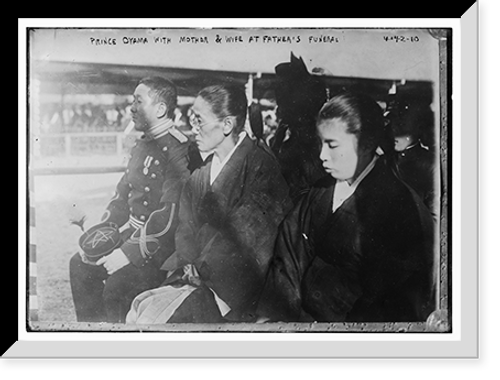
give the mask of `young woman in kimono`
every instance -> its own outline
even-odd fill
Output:
[[[175,236],[176,251],[167,259],[162,269],[168,271],[168,278],[162,287],[141,294],[134,301],[127,318],[128,323],[145,324],[184,322],[199,323],[237,321],[254,321],[257,303],[264,284],[280,222],[291,208],[291,201],[288,196],[289,190],[275,158],[262,141],[251,139],[244,130],[247,112],[247,98],[242,88],[229,86],[212,86],[201,90],[192,107],[190,121],[200,153],[211,153],[202,167],[193,172],[182,191],[179,212],[179,225]]]
[[[433,282],[436,278],[433,268],[433,220],[417,194],[397,178],[393,165],[394,153],[394,141],[384,122],[382,111],[375,101],[362,95],[341,94],[328,101],[320,111],[317,122],[317,131],[321,144],[320,158],[327,176],[318,182],[308,194],[304,196],[284,221],[277,239],[275,252],[258,312],[261,321],[373,322],[424,321],[434,309]]]

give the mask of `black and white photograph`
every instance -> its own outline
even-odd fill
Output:
[[[454,34],[451,28],[173,28],[165,27],[80,28],[42,27],[27,30],[27,85],[28,95],[27,164],[29,227],[27,264],[27,329],[32,332],[122,332],[367,333],[413,333],[450,334],[453,330],[450,241],[451,61]]]

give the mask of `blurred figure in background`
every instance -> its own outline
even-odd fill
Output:
[[[315,119],[319,110],[327,99],[325,86],[320,76],[310,74],[303,61],[292,54],[291,61],[278,64],[275,69],[278,80],[275,92],[276,92],[278,126],[273,138],[271,147],[280,164],[283,175],[290,188],[290,195],[295,203],[302,193],[306,193],[318,179],[324,175],[319,157],[318,144],[315,128]]]
[[[393,132],[395,139],[395,149],[397,153],[397,162],[400,178],[416,191],[436,219],[439,214],[439,200],[436,196],[436,174],[438,166],[435,153],[432,149],[432,145],[423,143],[424,132],[433,131],[434,122],[432,111],[429,106],[421,103],[402,100],[396,100],[386,117]]]
[[[126,314],[134,297],[145,290],[159,286],[165,278],[165,273],[159,269],[164,261],[174,250],[174,233],[177,226],[179,198],[182,187],[189,176],[188,138],[175,128],[172,118],[177,102],[177,91],[175,85],[166,79],[155,77],[142,79],[134,91],[134,100],[131,111],[136,130],[144,133],[132,150],[129,162],[125,173],[117,185],[115,195],[111,200],[101,221],[107,226],[111,223],[119,227],[125,228],[121,233],[122,244],[107,255],[94,262],[89,261],[85,254],[78,253],[73,256],[70,262],[70,283],[78,321],[99,322],[125,322]],[[109,237],[105,233],[101,233],[92,245],[97,246]]]
[[[278,125],[276,118],[275,111],[270,111],[266,112],[263,120],[264,124],[264,133],[263,138],[266,143],[268,146],[272,146]]]
[[[91,110],[90,125],[90,130],[99,132],[106,131],[108,126],[108,118],[104,109],[101,105],[92,105],[90,109]]]

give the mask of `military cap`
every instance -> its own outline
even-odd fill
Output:
[[[102,257],[111,253],[115,249],[119,247],[122,243],[120,232],[117,224],[110,222],[104,222],[96,225],[85,231],[79,240],[79,244],[84,253],[84,255],[89,262],[95,263]]]

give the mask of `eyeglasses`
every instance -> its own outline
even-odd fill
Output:
[[[189,122],[192,128],[193,129],[199,131],[205,126],[210,124],[218,122],[218,120],[211,121],[203,123],[202,124],[198,116],[191,112],[191,113],[189,116]]]

